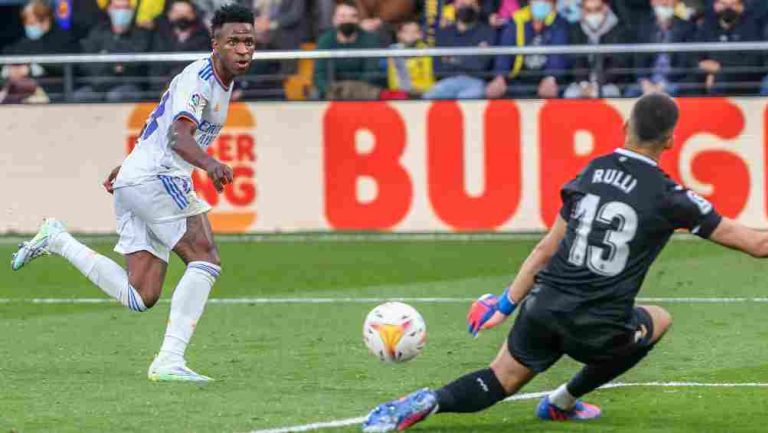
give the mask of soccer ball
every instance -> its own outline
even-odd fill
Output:
[[[364,341],[370,352],[382,361],[400,363],[413,359],[420,354],[426,342],[426,324],[418,311],[409,305],[399,302],[387,302],[374,308],[367,316],[364,323],[363,332]]]

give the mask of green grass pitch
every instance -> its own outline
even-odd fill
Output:
[[[384,365],[366,352],[361,339],[362,321],[374,303],[209,305],[188,352],[189,366],[218,380],[208,386],[148,383],[145,371],[161,341],[168,312],[167,302],[144,314],[131,313],[117,304],[75,305],[30,304],[29,298],[103,298],[101,292],[58,257],[44,258],[15,274],[5,264],[0,271],[0,298],[13,300],[0,305],[0,432],[239,432],[363,416],[373,405],[423,386],[437,387],[466,372],[484,367],[494,356],[507,331],[506,326],[471,340],[464,324],[467,303],[413,303],[427,321],[429,341],[423,355],[404,365]],[[212,297],[471,297],[498,290],[509,280],[534,243],[528,240],[394,241],[225,242],[220,245],[225,270]],[[546,424],[533,418],[534,400],[502,403],[482,414],[437,416],[414,428],[413,432],[759,432],[768,431],[768,388],[626,388],[598,391],[588,399],[604,408],[604,418],[592,424]],[[664,342],[636,369],[620,380],[628,382],[685,381],[721,383],[768,382],[768,303],[668,303],[676,323]],[[768,264],[697,240],[672,242],[648,275],[642,297],[768,297]],[[523,390],[528,392],[552,389],[570,376],[578,366],[566,358]],[[168,299],[183,269],[179,262],[172,262],[163,299]],[[90,244],[101,252],[110,252],[112,243],[97,240]],[[2,244],[0,257],[10,257],[12,245]],[[325,431],[354,432],[357,426]]]

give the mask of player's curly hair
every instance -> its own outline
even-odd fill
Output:
[[[252,11],[246,7],[236,4],[229,4],[220,8],[216,11],[211,23],[211,30],[214,35],[219,30],[227,23],[248,23],[253,24],[255,19]]]

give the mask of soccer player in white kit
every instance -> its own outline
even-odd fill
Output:
[[[151,381],[183,381],[204,382],[212,379],[196,373],[186,366],[184,354],[212,288],[221,271],[221,263],[207,216],[210,206],[196,195],[192,186],[191,175],[194,167],[205,170],[219,193],[234,178],[231,168],[205,153],[225,123],[234,77],[247,73],[251,63],[255,44],[253,13],[248,8],[228,4],[217,11],[212,21],[212,56],[192,63],[173,79],[158,105],[146,123],[135,148],[122,164],[111,172],[104,184],[108,192],[113,193],[119,238],[115,251],[125,255],[127,270],[74,239],[56,219],[46,219],[35,237],[21,245],[13,257],[12,266],[16,271],[37,257],[53,253],[64,257],[96,285],[132,311],[142,312],[152,307],[160,297],[170,251],[174,251],[188,267],[173,293],[170,315],[162,347],[147,372]]]

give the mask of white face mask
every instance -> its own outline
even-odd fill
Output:
[[[662,21],[666,21],[670,19],[674,16],[674,8],[670,6],[663,6],[659,5],[654,7],[654,11],[657,18]]]
[[[591,13],[584,16],[584,21],[590,28],[595,29],[599,28],[606,16],[602,13]]]

